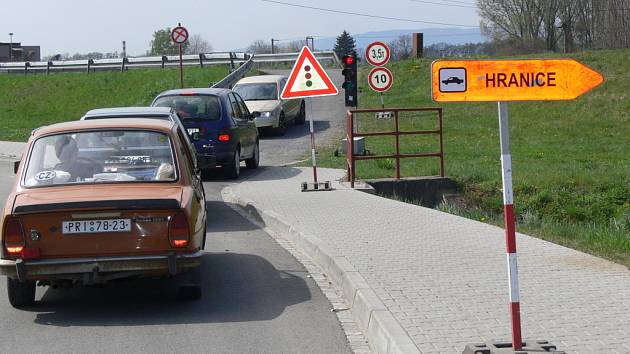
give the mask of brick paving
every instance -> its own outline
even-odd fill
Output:
[[[254,203],[259,209],[275,212],[299,231],[320,238],[346,257],[362,275],[423,353],[460,353],[467,343],[510,339],[508,309],[507,276],[503,230],[493,226],[426,208],[387,199],[348,189],[337,183],[333,192],[300,192],[300,182],[310,180],[310,169],[286,168],[268,168],[250,179],[232,187],[235,194]],[[524,339],[547,339],[569,353],[630,353],[630,272],[626,267],[522,234],[517,234]],[[341,170],[319,169],[320,180],[339,180],[343,174]]]

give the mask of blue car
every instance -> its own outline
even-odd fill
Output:
[[[260,156],[258,131],[254,122],[254,117],[249,111],[241,97],[236,93],[228,89],[200,88],[192,88],[165,91],[159,94],[150,106],[165,107],[170,107],[175,109],[181,121],[191,137],[198,156],[209,154],[216,155],[216,164],[224,169],[228,177],[235,179],[240,175],[241,160],[245,162],[247,168],[254,169],[258,167]]]

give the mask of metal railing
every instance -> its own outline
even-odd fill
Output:
[[[294,53],[288,53],[266,54],[256,54],[255,63],[277,63],[286,62],[288,63],[295,62],[300,52],[296,52]],[[333,51],[318,51],[313,53],[318,61],[329,61],[335,64],[340,65],[340,61],[335,52]]]
[[[32,73],[71,72],[84,72],[88,73],[100,70],[118,70],[123,71],[136,68],[175,67],[179,65],[179,55],[169,55],[168,56],[136,57],[101,59],[70,60],[62,61],[15,62],[5,63],[0,63],[0,73],[21,73],[25,74]],[[188,66],[196,66],[229,64],[233,70],[251,58],[251,54],[240,52],[218,52],[214,53],[208,53],[185,55],[183,57],[183,65]]]
[[[443,129],[442,116],[443,118],[442,108],[415,108],[393,109],[388,108],[386,109],[365,109],[351,110],[347,112],[347,127],[346,131],[347,147],[346,151],[347,175],[352,188],[354,188],[355,174],[355,162],[358,160],[364,160],[387,159],[392,158],[396,160],[395,171],[395,178],[400,179],[400,158],[439,157],[440,161],[440,176],[444,177]],[[354,151],[354,137],[373,137],[375,136],[395,136],[395,153],[386,155],[355,156]],[[380,113],[385,114],[392,111],[394,122],[394,131],[370,132],[354,132],[354,115],[358,113]],[[424,111],[433,111],[438,113],[438,129],[428,130],[401,131],[399,125],[399,112],[421,112]],[[400,135],[425,135],[427,134],[434,134],[439,136],[439,152],[404,154],[400,154]]]
[[[256,56],[252,55],[248,60],[241,65],[241,66],[234,70],[220,81],[210,86],[216,88],[230,88],[235,82],[239,80],[246,75],[246,74],[251,68]]]

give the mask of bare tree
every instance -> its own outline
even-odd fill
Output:
[[[517,51],[532,51],[544,48],[548,50],[558,50],[561,42],[565,51],[572,51],[577,46],[583,48],[625,48],[630,47],[630,0],[478,0],[478,12],[481,18],[481,31],[501,45],[513,47]]]
[[[304,41],[297,40],[289,42],[281,47],[281,52],[292,53],[300,52],[305,43]]]
[[[409,58],[411,56],[412,46],[412,40],[410,35],[401,35],[395,40],[388,42],[391,52],[391,56],[392,60],[400,60]]]
[[[199,34],[192,34],[188,40],[188,45],[185,51],[186,54],[193,54],[208,53],[212,51],[212,47],[210,43],[206,40]]]
[[[258,54],[267,54],[271,53],[271,44],[265,41],[261,40],[256,40],[250,44],[247,49],[248,52]]]

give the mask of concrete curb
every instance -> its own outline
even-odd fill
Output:
[[[298,250],[312,259],[314,263],[322,269],[343,293],[352,311],[354,319],[365,335],[371,348],[377,353],[388,354],[406,354],[421,353],[406,331],[401,326],[361,275],[344,256],[340,254],[325,242],[314,236],[305,234],[293,227],[279,215],[272,211],[263,210],[253,202],[242,198],[235,194],[231,187],[226,187],[221,192],[223,200],[235,205],[234,209],[262,228],[268,228],[275,233],[293,243]]]

